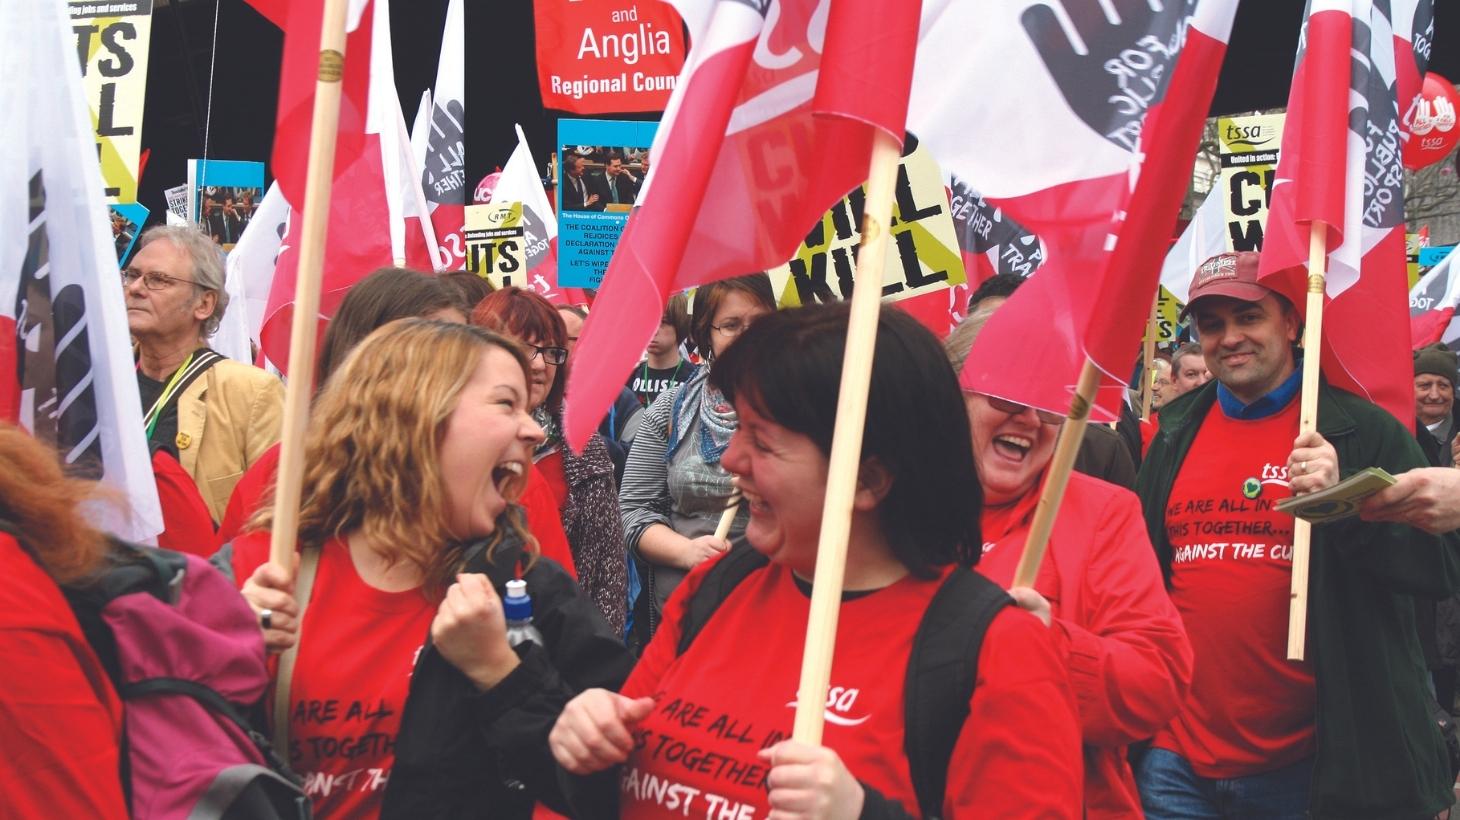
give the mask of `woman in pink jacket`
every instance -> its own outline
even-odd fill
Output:
[[[1180,617],[1167,595],[1136,496],[1128,490],[1076,472],[1070,478],[1034,588],[1012,588],[1009,593],[1025,608],[1035,612],[1051,628],[1058,651],[1064,655],[1076,698],[1084,745],[1086,818],[1141,817],[1140,801],[1126,756],[1127,745],[1149,738],[1174,717],[1190,683],[1193,655]],[[984,493],[983,556],[976,569],[1002,586],[1011,584],[1064,418],[1003,399],[968,391],[964,386],[975,460]],[[988,313],[976,313],[955,330],[944,346],[958,371]]]

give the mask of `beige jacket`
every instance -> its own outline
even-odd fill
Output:
[[[178,422],[177,448],[181,465],[193,478],[215,522],[222,519],[234,487],[246,469],[280,438],[285,387],[278,378],[256,367],[225,359],[216,363],[190,384],[177,400]]]

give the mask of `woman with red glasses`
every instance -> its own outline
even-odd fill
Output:
[[[1193,656],[1183,625],[1166,592],[1136,496],[1128,490],[1080,473],[1072,473],[1034,586],[1009,589],[1011,597],[1045,621],[1066,664],[1077,702],[1085,754],[1085,817],[1092,818],[1140,817],[1140,802],[1126,754],[1128,745],[1147,739],[1174,717],[1190,683]],[[971,429],[974,458],[983,492],[982,557],[976,570],[1002,586],[1012,581],[1064,419],[1060,415],[996,397],[966,390],[964,396]],[[944,343],[951,362],[960,372],[979,329],[992,311],[981,311],[967,318]]]

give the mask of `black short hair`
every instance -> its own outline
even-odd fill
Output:
[[[956,377],[937,339],[913,317],[896,309],[880,313],[861,459],[876,458],[892,477],[892,488],[878,509],[878,517],[895,556],[914,576],[932,578],[938,568],[954,563],[976,565],[982,546],[980,526],[982,491],[972,454],[971,435],[965,405]],[[737,408],[748,405],[777,424],[810,437],[825,454],[830,455],[850,308],[843,303],[781,311],[757,320],[717,362],[709,378]]]
[[[403,268],[379,268],[350,287],[328,325],[321,344],[317,362],[316,384],[322,386],[355,346],[378,327],[400,318],[427,316],[441,310],[453,308],[466,312],[458,293],[433,275]]]
[[[978,304],[985,299],[993,297],[1010,297],[1027,278],[1017,273],[1001,273],[993,276],[979,284],[969,297],[968,311],[973,312]]]

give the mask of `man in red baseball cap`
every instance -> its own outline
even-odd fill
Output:
[[[1377,465],[1395,475],[1426,463],[1412,435],[1388,413],[1357,396],[1320,384],[1317,431],[1298,435],[1301,379],[1298,312],[1287,299],[1258,282],[1258,252],[1217,254],[1197,267],[1183,315],[1190,313],[1212,381],[1171,401],[1160,413],[1160,426],[1136,482],[1152,541],[1195,652],[1194,675],[1186,703],[1172,724],[1158,734],[1135,772],[1146,817],[1433,817],[1453,800],[1445,748],[1426,713],[1427,689],[1414,623],[1413,594],[1443,595],[1460,581],[1460,537],[1430,535],[1403,523],[1357,521],[1312,527],[1306,662],[1286,660],[1294,518],[1275,509],[1277,500],[1330,487],[1346,472]]]

